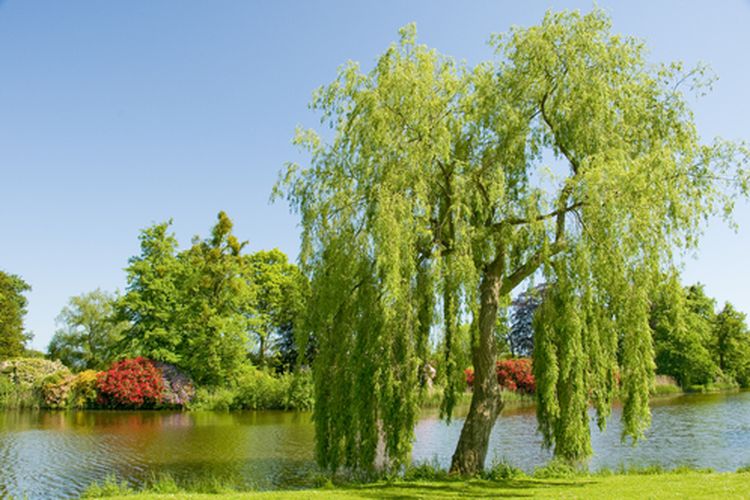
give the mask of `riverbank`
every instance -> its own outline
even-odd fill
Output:
[[[161,493],[145,491],[135,494],[119,495],[113,490],[106,498],[147,499],[167,499],[182,498],[211,500],[246,499],[306,499],[409,498],[583,498],[657,499],[678,498],[747,498],[750,481],[750,472],[721,473],[672,471],[666,473],[650,474],[640,473],[608,475],[602,474],[588,475],[571,478],[549,479],[527,477],[497,481],[475,479],[471,480],[442,481],[382,482],[365,485],[333,487],[311,490],[260,492],[230,492],[214,494],[188,493],[177,490]],[[105,496],[89,496],[89,498],[102,498]]]

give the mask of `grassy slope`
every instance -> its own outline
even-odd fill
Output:
[[[139,494],[136,498],[170,499],[181,498],[213,500],[240,499],[308,499],[393,498],[408,499],[427,498],[434,499],[483,498],[552,498],[609,499],[716,498],[750,498],[750,473],[708,473],[691,472],[675,474],[591,476],[572,479],[524,479],[495,482],[479,480],[438,482],[378,483],[364,486],[316,490],[237,493],[215,495],[182,493],[170,495]]]

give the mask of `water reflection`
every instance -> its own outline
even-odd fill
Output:
[[[0,496],[27,494],[30,498],[74,496],[93,481],[102,481],[109,473],[138,484],[155,473],[167,472],[178,478],[213,477],[263,488],[299,483],[312,468],[313,427],[308,416],[276,412],[219,413],[117,412],[68,412],[27,411],[23,412],[0,412]]]
[[[309,415],[278,412],[193,413],[84,411],[77,412],[30,411],[0,412],[0,497],[26,495],[30,498],[77,496],[90,482],[103,480],[109,473],[138,484],[156,473],[167,472],[179,478],[215,477],[261,488],[299,485],[313,469],[313,428]],[[604,433],[593,431],[592,440],[595,454],[590,466],[594,468],[658,464],[668,467],[683,465],[731,470],[750,463],[750,392],[729,394],[677,396],[655,400],[652,405],[653,423],[645,439],[636,448],[620,441],[620,409],[616,407]],[[503,413],[492,435],[489,460],[506,460],[528,471],[550,459],[549,453],[541,449],[533,408],[514,408]],[[447,425],[428,411],[417,427],[413,458],[418,461],[436,461],[447,467],[462,424],[461,418]]]

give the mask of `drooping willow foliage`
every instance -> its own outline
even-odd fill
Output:
[[[655,67],[646,63],[641,42],[611,34],[609,19],[598,9],[589,14],[549,13],[540,25],[492,38],[497,58],[470,68],[415,42],[415,28],[408,25],[368,73],[352,62],[343,67],[335,81],[316,92],[312,105],[331,132],[297,131],[296,142],[311,155],[307,166],[291,165],[277,187],[300,215],[302,231],[301,268],[311,278],[312,292],[306,326],[317,338],[319,353],[314,365],[317,456],[322,467],[372,470],[381,450],[387,466],[399,467],[408,460],[419,403],[420,375],[432,334],[439,330],[444,351],[440,366],[445,387],[443,415],[450,419],[464,366],[456,366],[456,341],[460,326],[470,322],[475,379],[473,399],[453,461],[454,471],[471,472],[483,467],[490,430],[502,406],[494,375],[498,309],[509,302],[511,292],[541,273],[554,284],[536,321],[535,373],[539,382],[539,429],[558,455],[577,460],[591,454],[587,409],[593,403],[601,424],[609,411],[619,376],[624,398],[624,433],[637,438],[649,424],[648,392],[653,376],[653,351],[648,320],[649,294],[659,273],[671,265],[673,250],[694,246],[704,218],[732,204],[724,179],[737,177],[733,168],[748,157],[743,147],[725,142],[702,145],[681,89],[701,84],[701,72],[684,72],[679,64]]]

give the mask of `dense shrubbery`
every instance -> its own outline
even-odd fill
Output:
[[[14,384],[24,387],[31,387],[40,383],[44,378],[57,372],[70,372],[60,361],[52,361],[40,358],[15,358],[0,362],[0,375],[5,375]]]
[[[190,407],[194,409],[209,410],[236,410],[240,409],[255,410],[265,409],[308,410],[312,408],[313,398],[312,376],[307,370],[294,373],[287,373],[275,376],[266,371],[248,367],[238,378],[233,386],[217,388],[211,390],[204,388],[197,390],[194,403]]]
[[[7,376],[0,375],[0,408],[11,407],[11,402],[15,395],[16,387],[10,380]]]
[[[163,388],[162,399],[162,404],[166,406],[179,407],[186,406],[192,400],[195,395],[195,387],[192,380],[184,373],[174,366],[163,362],[154,362],[153,364],[161,373],[161,379]]]
[[[44,400],[46,399],[45,388],[48,384],[52,385],[60,382],[66,377],[70,377],[70,371],[59,362],[36,358],[16,358],[0,362],[0,407],[9,408],[29,408],[45,406]],[[57,395],[50,394],[50,398],[53,402],[57,400]]]
[[[0,408],[49,408],[53,409],[116,408],[138,409],[143,408],[184,408],[214,410],[250,410],[273,409],[308,410],[312,408],[313,392],[310,371],[278,374],[248,366],[226,386],[197,389],[189,377],[174,366],[141,358],[133,358],[114,363],[109,370],[102,372],[87,370],[74,375],[57,361],[17,359],[0,363]]]
[[[70,392],[68,398],[68,403],[69,407],[78,409],[91,408],[96,406],[98,398],[97,386],[98,384],[98,373],[93,370],[87,370],[80,373],[75,376],[70,387]]]
[[[520,392],[532,395],[535,391],[535,380],[532,371],[532,364],[530,359],[524,358],[512,359],[497,361],[496,368],[498,383],[507,390]]]
[[[99,404],[105,407],[135,408],[154,407],[162,401],[163,396],[162,392],[164,388],[161,371],[149,360],[139,357],[132,359],[128,359],[114,363],[110,370],[98,374],[97,386],[99,394]]]
[[[72,374],[60,371],[46,377],[41,383],[40,388],[43,404],[47,408],[58,409],[66,407],[72,383],[75,378]]]
[[[499,360],[496,363],[496,371],[498,384],[508,391],[524,393],[525,394],[533,394],[535,390],[535,380],[532,371],[532,364],[530,359],[526,358]],[[466,382],[469,386],[473,386],[474,376],[474,372],[472,368],[465,369]]]

